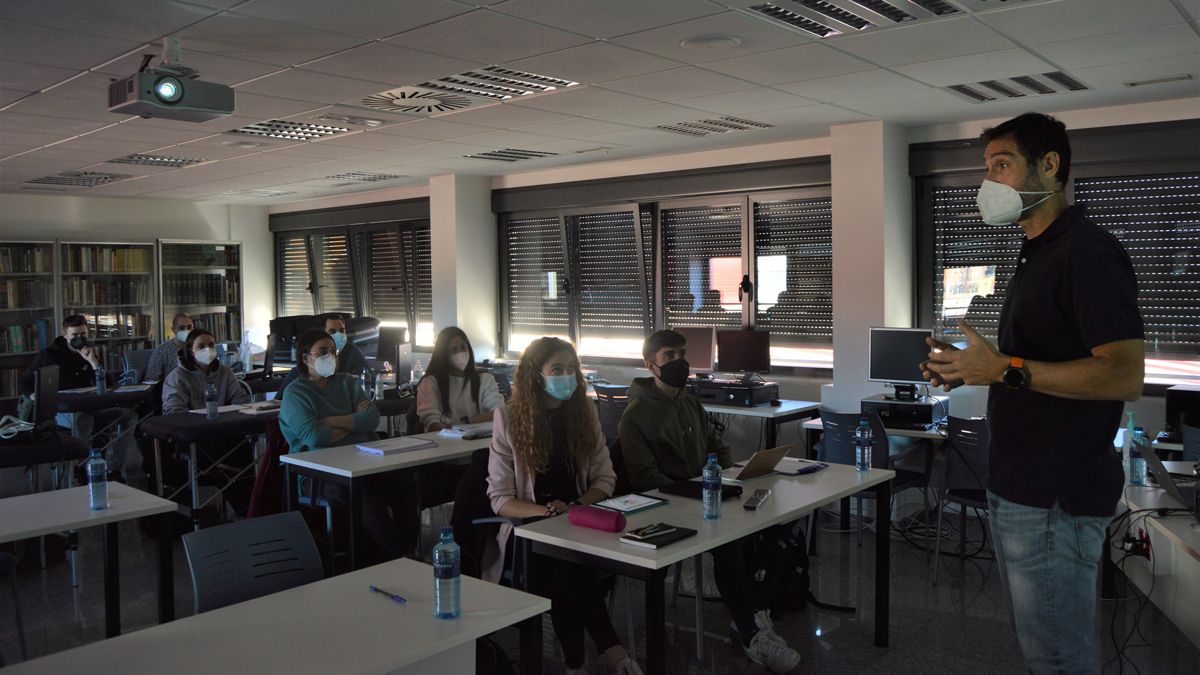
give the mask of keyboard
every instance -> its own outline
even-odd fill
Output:
[[[929,431],[929,425],[922,423],[889,423],[885,424],[885,428],[890,429],[912,431]]]

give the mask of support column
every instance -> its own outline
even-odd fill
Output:
[[[446,326],[457,325],[467,333],[471,340],[477,360],[494,357],[496,353],[498,329],[498,231],[495,217],[491,209],[491,177],[449,174],[430,178],[430,194],[433,317],[435,334]]]

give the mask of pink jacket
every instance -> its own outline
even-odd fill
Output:
[[[533,501],[535,474],[522,465],[514,453],[507,434],[505,419],[507,407],[495,410],[493,433],[490,446],[488,486],[487,493],[494,511],[498,514],[503,505],[514,499]],[[615,488],[616,478],[604,437],[597,422],[596,449],[590,465],[581,469],[576,478],[576,486],[581,495],[594,487],[611,496]],[[502,577],[506,546],[512,532],[512,527],[506,524],[501,526],[497,539],[497,547],[488,547],[484,554],[481,566],[483,579],[497,583]]]

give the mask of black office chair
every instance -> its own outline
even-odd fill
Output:
[[[954,503],[959,506],[960,520],[958,554],[961,560],[965,558],[967,508],[974,508],[977,514],[988,509],[986,489],[989,463],[989,442],[987,422],[981,419],[965,419],[951,416],[948,421],[946,451],[946,456],[941,477],[941,496],[939,500],[934,556],[934,585],[938,579],[942,520],[946,503]],[[986,541],[986,526],[981,516],[980,523],[985,528],[984,537]]]
[[[601,428],[607,442],[611,448],[613,443],[619,438],[619,423],[629,402],[628,391],[629,387],[624,385],[615,385],[600,383],[592,383],[596,394],[595,402],[597,406]]]
[[[1185,415],[1181,415],[1179,424],[1180,428],[1181,440],[1183,446],[1182,455],[1182,461],[1200,462],[1200,427],[1189,425]]]

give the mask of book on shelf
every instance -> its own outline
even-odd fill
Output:
[[[45,274],[53,271],[52,252],[49,244],[10,244],[0,247],[0,274],[29,273]]]
[[[53,304],[52,297],[52,285],[44,280],[16,280],[0,280],[0,309],[19,309],[29,307],[47,307]]]
[[[138,246],[120,247],[108,245],[70,244],[66,243],[65,272],[70,273],[144,273],[150,270],[150,250],[148,246]]]
[[[20,325],[11,325],[0,327],[0,355],[6,354],[34,352],[47,348],[56,334],[49,318],[45,319],[38,319],[28,324]]]

